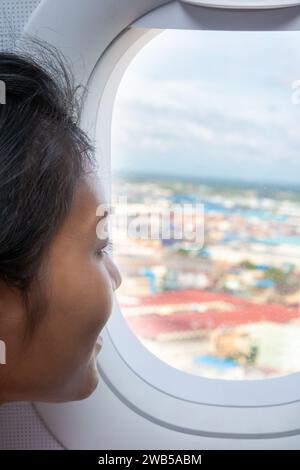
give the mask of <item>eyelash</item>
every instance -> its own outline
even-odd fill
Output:
[[[112,241],[109,240],[105,247],[96,250],[96,256],[101,257],[105,254],[110,254],[113,248],[113,244]]]

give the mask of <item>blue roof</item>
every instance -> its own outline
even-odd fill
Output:
[[[256,287],[263,288],[273,287],[275,284],[273,280],[269,279],[264,279],[257,281],[256,286]]]
[[[232,359],[213,357],[215,356],[197,356],[193,358],[193,362],[199,365],[210,366],[216,368],[225,370],[226,369],[232,368],[239,367],[239,366],[238,362]]]

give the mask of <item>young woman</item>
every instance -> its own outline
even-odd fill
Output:
[[[107,251],[108,239],[97,234],[106,233],[107,213],[96,215],[97,208],[106,203],[94,159],[94,148],[87,136],[79,127],[80,103],[72,75],[62,55],[51,46],[36,47],[40,55],[35,59],[33,54],[0,52],[0,82],[5,93],[0,104],[0,342],[5,345],[6,361],[0,365],[0,403],[18,400],[51,401],[55,402],[84,399],[92,393],[98,382],[96,357],[101,348],[96,341],[111,313],[113,291],[121,284],[120,274]]]

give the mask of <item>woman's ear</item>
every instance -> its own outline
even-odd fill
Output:
[[[11,377],[15,378],[17,368],[20,357],[24,348],[22,341],[25,322],[25,313],[20,292],[15,288],[10,287],[0,280],[0,404],[7,402],[12,400],[14,395],[11,391]]]
[[[0,281],[0,341],[2,341],[2,352],[5,348],[6,360],[6,367],[8,364],[8,355],[12,358],[16,355],[12,353],[17,352],[21,346],[21,342],[24,335],[24,331],[26,319],[25,311],[22,299],[21,294],[17,288],[10,287],[2,281]],[[1,364],[1,356],[0,358],[0,366]]]
[[[7,284],[0,280],[0,328],[5,328],[9,326],[12,321],[15,324],[21,320],[22,305],[22,301],[21,294],[17,288],[8,286]]]

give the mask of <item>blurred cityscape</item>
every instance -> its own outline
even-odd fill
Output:
[[[203,227],[203,243],[160,235],[146,239],[127,237],[118,237],[118,233],[113,233],[114,247],[114,257],[121,270],[123,281],[117,295],[125,318],[130,328],[147,349],[171,366],[189,373],[208,377],[232,379],[256,379],[289,374],[300,370],[300,325],[299,302],[300,246],[300,188],[271,185],[164,177],[155,175],[120,175],[114,180],[113,195],[116,200],[121,194],[127,197],[129,220],[137,217],[141,226],[149,224],[147,216],[150,207],[167,208],[175,204],[202,204],[204,211],[199,221]],[[191,224],[191,215],[185,213],[184,223]],[[173,229],[176,221],[172,219],[171,224]]]

